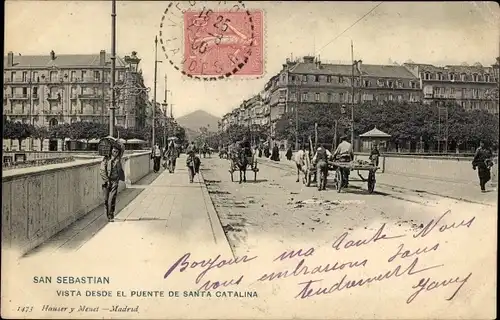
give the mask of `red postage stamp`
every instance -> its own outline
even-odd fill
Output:
[[[229,76],[236,75],[261,76],[264,72],[263,50],[264,46],[263,27],[263,11],[238,11],[234,12],[226,11],[215,12],[209,11],[184,11],[184,55],[183,68],[185,73],[194,76]]]

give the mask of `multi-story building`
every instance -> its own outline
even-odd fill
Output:
[[[423,97],[425,103],[454,102],[461,106],[466,110],[484,110],[493,113],[498,113],[498,93],[494,94],[498,89],[498,75],[493,66],[489,67],[484,67],[478,63],[472,66],[460,65],[462,66],[450,65],[441,67],[425,64],[406,63],[404,66],[419,78],[420,85],[423,89]]]
[[[39,126],[49,126],[80,121],[88,121],[106,123],[110,121],[108,113],[111,101],[110,77],[111,63],[110,57],[103,49],[98,55],[63,54],[58,56],[53,50],[49,55],[38,55],[30,56],[14,55],[11,51],[4,59],[4,86],[3,109],[4,119],[29,123]],[[117,103],[116,108],[116,125],[127,127],[139,127],[145,125],[145,111],[147,96],[147,90],[136,90],[131,88],[145,89],[141,72],[137,70],[140,60],[133,51],[132,56],[124,58],[116,57],[116,80],[115,95]]]
[[[267,100],[270,107],[270,119],[273,124],[284,114],[306,105],[317,105],[321,104],[338,105],[366,102],[382,103],[386,101],[403,101],[416,102],[421,100],[422,93],[418,78],[403,66],[395,65],[364,65],[358,64],[356,68],[351,65],[339,64],[326,64],[311,56],[305,56],[302,60],[294,61],[287,60],[280,72],[269,80],[265,87],[268,96]]]

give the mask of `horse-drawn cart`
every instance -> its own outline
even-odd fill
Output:
[[[346,185],[348,181],[344,181],[345,179],[342,171],[346,170],[353,171],[357,171],[358,176],[360,177],[362,182],[367,182],[367,185],[369,193],[373,193],[375,186],[376,179],[375,178],[375,173],[379,168],[371,162],[360,160],[356,160],[351,162],[341,162],[335,161],[329,162],[328,167],[328,171],[333,171],[334,175],[333,184],[335,189],[340,192],[345,185]],[[305,182],[306,186],[310,186],[313,178],[317,173],[316,167],[312,164],[306,171],[305,178]],[[323,185],[319,188],[326,186],[326,177],[315,177],[323,180]],[[361,175],[360,171],[368,171],[368,177],[366,178]]]
[[[250,166],[250,170],[254,172],[254,181],[258,180],[257,179],[257,174],[259,171],[259,169],[257,165],[257,161],[255,155],[251,156],[247,156],[246,158],[246,162],[241,160],[237,157],[230,157],[229,162],[230,160],[230,167],[229,172],[231,176],[231,180],[233,183],[234,179],[233,174],[235,171],[244,172],[245,178],[245,182],[246,180],[246,170],[247,166]],[[241,182],[241,175],[240,177],[240,184]]]

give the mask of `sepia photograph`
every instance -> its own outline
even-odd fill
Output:
[[[4,5],[3,116],[1,256],[1,318],[12,319],[496,319],[500,57],[500,8],[497,2],[237,1],[59,0],[5,0]]]

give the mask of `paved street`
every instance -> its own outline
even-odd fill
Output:
[[[124,290],[123,283],[132,290],[196,290],[206,281],[228,281],[245,275],[240,286],[230,285],[225,290],[255,290],[263,300],[234,300],[232,307],[253,310],[247,317],[279,317],[282,309],[273,308],[278,304],[293,314],[303,317],[331,304],[331,298],[338,302],[335,313],[346,317],[351,313],[352,293],[361,299],[377,296],[385,287],[382,282],[364,286],[364,290],[355,289],[297,303],[304,280],[324,279],[323,286],[332,285],[344,275],[350,279],[367,279],[398,265],[405,269],[417,256],[419,270],[431,265],[436,267],[420,275],[403,277],[386,284],[394,290],[385,293],[386,300],[403,305],[395,314],[403,315],[412,312],[416,318],[441,312],[442,304],[430,304],[437,299],[444,302],[459,287],[445,288],[419,295],[417,303],[403,307],[421,276],[441,281],[473,274],[473,279],[456,298],[457,303],[467,302],[476,305],[491,301],[495,283],[490,276],[495,269],[496,234],[491,226],[496,225],[496,207],[378,184],[374,194],[368,194],[365,184],[353,181],[350,188],[339,194],[333,190],[321,191],[295,182],[295,173],[284,163],[277,164],[259,160],[260,171],[255,182],[250,172],[247,183],[232,182],[228,171],[229,161],[214,156],[203,160],[201,174],[193,184],[189,184],[183,156],[179,160],[176,174],[165,172],[151,175],[120,194],[116,222],[107,224],[102,207],[95,210],[15,265],[6,265],[3,271],[15,276],[21,283],[5,282],[6,289],[21,298],[23,288],[30,285],[32,270],[41,275],[102,275],[113,269],[112,284],[107,287],[111,290]],[[164,274],[175,261],[189,251],[191,261],[201,261],[221,255],[220,259],[258,256],[258,262],[211,269],[201,282],[194,282],[201,269],[175,270],[173,275],[164,280]],[[161,308],[156,307],[160,300],[145,300],[141,307],[149,315],[161,317],[162,311],[168,309],[171,317],[181,317],[183,313],[198,309],[211,317],[224,307],[225,299],[210,301],[213,310],[207,313],[205,300],[198,299],[186,304],[178,304],[171,299]],[[303,270],[289,279],[265,280],[265,275],[294,270],[302,257],[278,259],[284,251],[300,249],[315,251],[304,262],[312,273],[319,268],[331,268],[332,273],[306,276]],[[40,286],[33,303],[42,304],[54,301],[56,294],[52,288]],[[359,312],[365,316],[383,314],[384,310],[375,304]],[[397,237],[393,240],[376,241],[388,235]],[[352,263],[364,264],[362,268],[348,267]],[[473,251],[474,259],[466,259]],[[437,227],[432,229],[433,218]]]

